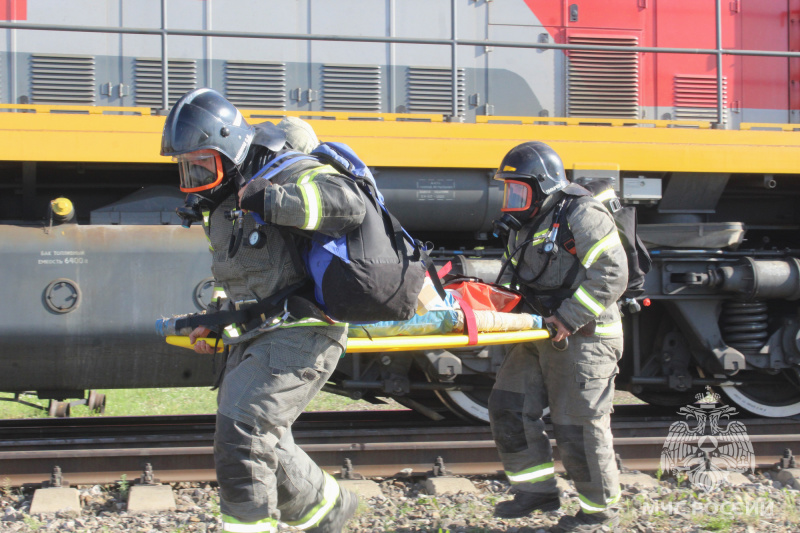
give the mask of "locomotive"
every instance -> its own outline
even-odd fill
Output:
[[[709,0],[391,0],[285,1],[183,0],[97,1],[3,0],[0,4],[0,185],[0,270],[7,280],[0,285],[0,392],[34,391],[43,399],[83,398],[89,389],[210,386],[221,360],[166,345],[153,331],[156,318],[203,310],[214,286],[202,230],[181,228],[174,209],[182,203],[175,165],[159,155],[161,129],[168,109],[186,90],[212,86],[239,107],[250,124],[295,115],[308,121],[322,140],[348,143],[370,166],[390,209],[413,236],[434,242],[436,262],[451,261],[461,273],[493,281],[501,266],[502,243],[492,235],[492,220],[499,217],[502,190],[491,176],[508,149],[529,139],[547,142],[561,155],[572,181],[611,179],[622,203],[638,207],[640,234],[652,252],[653,266],[638,304],[624,309],[625,349],[616,386],[654,405],[683,405],[711,385],[749,412],[773,418],[800,414],[800,249],[796,157],[800,148],[800,1],[756,2]],[[448,412],[486,422],[488,393],[503,356],[502,346],[345,356],[324,390],[370,401],[390,397],[437,420]]]

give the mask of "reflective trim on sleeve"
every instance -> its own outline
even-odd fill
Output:
[[[589,268],[603,252],[615,246],[622,246],[622,244],[618,233],[615,229],[614,231],[598,241],[591,247],[583,259],[582,264],[585,268]]]
[[[275,533],[277,530],[277,520],[269,518],[253,522],[242,522],[228,515],[223,514],[221,517],[222,519],[222,531],[240,533]]]
[[[321,219],[322,205],[320,193],[316,183],[313,181],[317,174],[324,171],[326,172],[333,171],[332,167],[325,165],[325,166],[314,168],[302,175],[298,183],[299,188],[303,197],[305,212],[305,218],[304,223],[301,229],[310,230],[316,230],[319,226]]]
[[[300,529],[307,529],[317,526],[322,519],[331,511],[339,497],[339,486],[333,477],[326,472],[323,472],[325,477],[325,483],[322,500],[300,519],[296,521],[288,521],[285,523]]]
[[[594,196],[595,199],[601,202],[601,203],[612,199],[617,198],[617,196],[614,189],[608,189],[601,192]]]
[[[592,312],[595,316],[599,316],[603,312],[605,308],[581,286],[575,291],[574,296],[583,306]]]
[[[537,482],[552,478],[554,477],[554,464],[549,462],[514,473],[506,471],[509,481],[513,484],[528,482]]]
[[[612,323],[606,324],[597,324],[595,330],[595,334],[598,336],[619,336],[623,335],[623,329],[621,321],[617,321]]]
[[[203,218],[203,222],[204,226],[208,227],[210,222],[210,211],[204,211],[202,212]]]

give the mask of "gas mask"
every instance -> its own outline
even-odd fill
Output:
[[[503,201],[501,211],[504,213],[500,219],[493,221],[493,232],[496,237],[507,235],[511,230],[519,231],[524,223],[535,215],[539,210],[542,200],[547,197],[540,193],[539,185],[533,187],[529,181],[506,179],[504,183]]]
[[[176,208],[176,212],[181,219],[183,228],[189,228],[194,223],[202,222],[204,217],[203,212],[211,209],[215,204],[209,199],[196,193],[189,193],[185,200],[184,206]]]

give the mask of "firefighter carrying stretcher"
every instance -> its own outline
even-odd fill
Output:
[[[628,286],[627,258],[614,221],[608,210],[585,189],[568,181],[559,155],[543,142],[526,142],[507,152],[494,178],[504,182],[503,216],[496,226],[507,233],[506,259],[509,263],[500,282],[517,286],[556,331],[551,342],[527,342],[511,346],[501,366],[488,403],[493,434],[508,478],[516,490],[514,499],[498,503],[494,513],[501,518],[522,518],[536,510],[549,511],[560,508],[551,445],[542,420],[543,410],[548,406],[563,465],[577,488],[581,509],[575,516],[563,516],[553,532],[593,532],[619,523],[618,511],[614,507],[621,495],[610,426],[615,377],[623,347],[622,327],[617,301]]]

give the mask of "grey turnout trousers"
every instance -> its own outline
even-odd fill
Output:
[[[311,528],[330,511],[339,494],[339,488],[334,479],[319,468],[293,440],[291,425],[329,378],[346,346],[346,328],[333,326],[297,326],[272,331],[257,337],[251,342],[232,346],[225,371],[225,375],[219,390],[217,421],[214,449],[217,475],[221,494],[221,513],[245,522],[254,522],[269,517],[303,529]],[[333,333],[339,329],[338,342]]]
[[[566,351],[556,351],[549,341],[515,344],[509,351],[497,375],[497,379],[489,400],[489,411],[492,430],[508,478],[517,489],[524,492],[550,494],[557,492],[554,476],[552,448],[542,420],[543,410],[549,404],[555,437],[563,465],[575,485],[583,511],[587,513],[605,511],[620,499],[619,474],[615,459],[610,422],[614,392],[614,377],[618,371],[617,363],[621,357],[623,341],[621,336],[607,337],[574,335],[569,337],[569,345]]]

